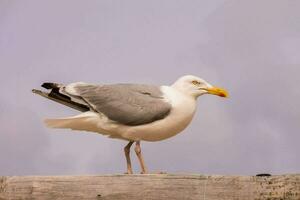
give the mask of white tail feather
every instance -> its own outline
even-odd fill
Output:
[[[47,119],[44,121],[47,127],[52,128],[67,128],[75,130],[82,130],[94,132],[98,132],[100,131],[97,125],[97,123],[99,120],[99,116],[96,116],[95,113],[90,112],[86,112],[72,117],[53,119]]]
[[[112,131],[107,131],[112,129],[115,126],[113,122],[112,125],[108,125],[111,123],[106,123],[109,121],[107,117],[103,115],[102,116],[93,112],[89,111],[88,111],[72,117],[53,119],[47,119],[44,121],[47,127],[52,128],[60,128],[76,130],[87,131],[92,132],[96,132],[101,134],[106,135],[112,138],[116,138],[123,139],[121,135],[118,134],[118,132]]]

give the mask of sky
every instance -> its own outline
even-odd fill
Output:
[[[229,100],[209,95],[199,97],[197,111],[191,124],[181,133],[169,139],[158,142],[142,142],[142,149],[149,171],[164,171],[170,173],[186,173],[240,175],[254,175],[259,173],[282,174],[300,173],[300,133],[300,92],[299,88],[300,56],[300,1],[288,0],[254,0],[250,1],[230,0],[177,0],[155,0],[151,1],[139,0],[99,0],[82,1],[64,0],[42,1],[34,0],[22,1],[0,0],[0,175],[46,175],[109,174],[125,172],[126,166],[123,148],[127,142],[108,138],[99,134],[59,129],[48,129],[43,123],[43,119],[76,115],[78,112],[32,94],[31,89],[40,87],[41,83],[53,81],[65,84],[80,81],[105,84],[116,83],[139,83],[159,85],[169,85],[182,75],[191,74],[201,77],[212,84],[226,88],[230,94]],[[132,155],[134,170],[137,174],[140,170],[133,150]]]

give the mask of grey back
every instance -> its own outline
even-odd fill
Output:
[[[106,115],[109,119],[113,120],[122,124],[134,126],[135,125],[140,125],[149,123],[165,118],[169,113],[171,109],[171,105],[165,101],[159,88],[160,87],[155,86],[136,84],[116,84],[114,85],[79,85],[75,87],[77,93],[82,99],[88,103],[94,111],[102,113]]]

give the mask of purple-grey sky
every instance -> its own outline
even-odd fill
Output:
[[[156,1],[127,0],[53,1],[43,1],[33,0],[23,1],[1,0],[0,5],[0,88],[0,175],[28,175],[123,173],[126,167],[123,152],[125,142],[90,133],[50,129],[44,126],[43,119],[53,117],[74,116],[77,112],[32,94],[30,89],[38,88],[41,83],[47,81],[67,83],[81,81],[96,83],[111,83],[124,82],[154,84],[170,84],[182,75],[191,74],[201,77],[213,84],[227,88],[230,93],[230,98],[226,100],[213,96],[204,96],[199,98],[197,112],[190,126],[180,134],[168,140],[153,143],[142,142],[144,156],[150,170],[160,170],[170,172],[184,172],[210,174],[242,174],[249,175],[265,172],[275,174],[300,172],[300,100],[299,79],[300,68],[300,1],[288,0],[254,0],[250,1],[230,0],[174,1],[170,0]],[[134,171],[139,172],[138,162],[132,152]]]

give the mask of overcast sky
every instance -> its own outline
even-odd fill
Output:
[[[37,175],[123,173],[126,168],[123,150],[126,142],[91,133],[46,128],[43,123],[43,119],[75,115],[77,112],[32,94],[30,89],[38,88],[42,82],[49,81],[65,83],[80,81],[95,83],[114,83],[123,82],[163,85],[171,84],[181,75],[192,74],[203,78],[212,84],[224,87],[230,92],[230,98],[226,100],[215,96],[203,96],[198,99],[198,109],[190,126],[180,134],[167,140],[158,142],[142,142],[142,148],[148,168],[153,171],[179,172],[209,174],[231,174],[254,175],[258,173],[282,174],[300,172],[300,91],[299,87],[300,59],[300,1],[290,0],[253,0],[249,1],[233,0],[155,0],[149,1],[137,0],[61,1],[57,0],[49,1],[30,0],[26,1],[0,0],[0,146],[0,175]],[[133,164],[135,172],[139,172],[139,165],[132,151]]]

